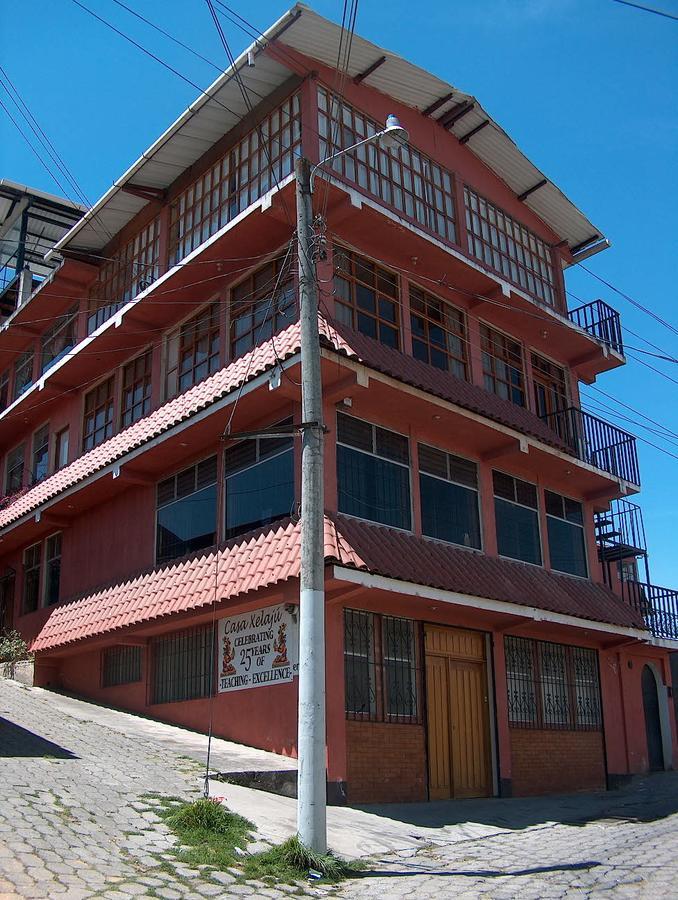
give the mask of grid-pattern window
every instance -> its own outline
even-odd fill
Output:
[[[31,349],[22,353],[15,362],[14,369],[13,401],[17,399],[32,385],[33,381],[34,351]]]
[[[88,315],[88,334],[91,334],[124,305],[152,284],[159,276],[160,230],[160,219],[156,217],[132,239],[111,259],[104,262],[90,296]]]
[[[113,432],[114,380],[112,376],[85,395],[85,401],[83,431],[83,451],[86,452],[111,437]]]
[[[258,126],[241,139],[219,160],[183,192],[172,205],[170,232],[170,260],[177,263],[267,192],[294,170],[294,155],[299,151],[301,140],[300,96],[296,93],[261,120]]]
[[[418,623],[408,619],[378,615],[346,608],[344,612],[344,655],[346,716],[351,719],[394,722],[421,722],[420,684],[421,680],[418,645],[419,641]]]
[[[49,606],[59,602],[61,565],[62,539],[61,533],[56,533],[48,538],[45,543],[45,605]]]
[[[418,449],[422,528],[422,533],[431,537],[472,548],[481,549],[478,479],[478,468],[476,463],[420,443]]]
[[[239,442],[224,452],[225,536],[229,538],[293,514],[295,502],[293,437],[259,438]]]
[[[156,560],[158,564],[212,545],[216,542],[217,473],[217,456],[212,456],[160,482],[157,487]]]
[[[401,143],[391,149],[373,144],[361,146],[332,160],[327,166],[360,188],[397,210],[412,221],[452,243],[456,243],[454,190],[454,179],[451,173],[408,144]],[[320,154],[321,159],[377,133],[384,127],[320,87],[318,96],[319,114]]]
[[[499,555],[540,565],[542,561],[539,524],[538,499],[537,489],[535,485],[494,470],[493,477],[495,511],[498,551]]]
[[[356,330],[390,347],[398,349],[400,345],[399,331],[400,327],[398,279],[395,275],[356,253],[342,248],[334,248],[334,279],[335,313],[338,320]]]
[[[468,379],[466,324],[463,312],[441,299],[412,285],[410,285],[410,314],[413,356],[436,367],[449,372],[464,380]]]
[[[550,560],[552,569],[585,578],[588,574],[584,528],[583,507],[581,503],[547,490],[545,494],[545,506],[546,510]]]
[[[215,372],[219,368],[220,344],[219,303],[212,303],[197,314],[169,336],[167,346],[166,394],[168,398],[174,397]]]
[[[55,436],[54,447],[54,461],[53,470],[57,471],[67,465],[69,460],[69,428],[67,427],[58,432]]]
[[[124,428],[148,414],[151,408],[152,380],[152,353],[150,349],[140,356],[125,365],[122,372],[121,425]]]
[[[411,526],[409,443],[407,437],[338,412],[337,417],[337,457],[338,507],[340,512],[383,524],[410,530]]]
[[[21,444],[7,454],[5,480],[5,494],[10,495],[21,489],[24,481],[25,451],[25,444]]]
[[[9,371],[5,369],[0,375],[0,412],[4,411],[7,407],[9,403]]]
[[[296,317],[296,307],[293,275],[289,264],[285,264],[284,259],[278,259],[267,264],[238,284],[231,293],[230,320],[230,347],[232,360],[239,357],[293,322]]]
[[[485,389],[523,408],[526,404],[522,347],[520,343],[499,332],[487,325],[480,323],[481,353]]]
[[[561,412],[569,406],[565,372],[563,368],[532,352],[531,359],[535,406],[535,412],[542,417],[547,417],[551,414]],[[552,426],[557,422],[551,421]]]
[[[142,646],[116,646],[104,650],[102,660],[102,687],[109,687],[142,681]]]
[[[151,647],[152,667],[152,703],[156,704],[189,700],[208,697],[212,690],[213,681],[212,672],[214,661],[214,634],[211,626],[176,632],[153,639]]]
[[[466,187],[464,192],[465,196],[466,219],[469,253],[487,265],[550,306],[556,305],[553,269],[549,246],[532,232],[475,192]]]
[[[40,604],[40,581],[42,553],[42,545],[39,543],[27,548],[24,552],[23,561],[23,610],[25,614],[37,610]]]
[[[505,639],[505,652],[508,696],[509,722],[512,727],[571,730],[600,730],[602,722],[597,653],[591,649],[535,640],[507,635]]]
[[[47,476],[49,467],[49,425],[44,425],[33,435],[31,480],[34,483],[41,480]]]
[[[78,306],[76,305],[62,316],[58,316],[54,324],[48,328],[41,338],[41,374],[64,356],[75,346],[77,338],[77,328]]]

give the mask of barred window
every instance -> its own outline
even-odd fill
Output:
[[[13,400],[15,400],[31,387],[33,381],[34,351],[30,349],[19,355],[14,365],[14,375]]]
[[[166,397],[171,398],[203,380],[219,368],[220,340],[219,303],[212,303],[190,319],[168,337],[167,348]]]
[[[419,625],[411,620],[346,609],[344,613],[344,651],[346,716],[351,719],[393,722],[421,722],[419,644]]]
[[[65,315],[57,317],[56,322],[41,336],[41,374],[61,359],[75,346],[77,338],[77,326],[78,306],[76,305],[69,310]]]
[[[47,476],[49,465],[49,425],[44,425],[33,435],[32,462],[31,478],[33,483],[41,480]]]
[[[415,223],[452,243],[456,242],[453,174],[407,143],[402,143],[391,149],[373,144],[364,145],[339,156],[327,164],[327,170],[332,169],[354,184],[395,209]],[[318,92],[320,148],[321,159],[377,133],[384,127],[321,87]]]
[[[189,700],[208,697],[213,690],[214,640],[214,633],[211,626],[179,631],[153,639],[151,646],[152,668],[152,678],[151,703],[156,704]]]
[[[85,395],[85,402],[83,432],[83,451],[85,452],[100,444],[112,436],[113,432],[114,377],[112,376]]]
[[[142,646],[118,646],[104,649],[102,663],[102,687],[109,687],[142,681]]]
[[[510,726],[540,729],[599,730],[602,726],[601,704],[596,650],[511,636],[506,636],[505,641],[509,718]]]
[[[294,170],[294,155],[299,151],[301,140],[301,115],[299,94],[295,94],[262,119],[256,128],[243,137],[220,159],[183,192],[172,205],[170,229],[170,260],[177,263],[267,192]]]
[[[494,470],[493,478],[497,540],[499,555],[540,565],[542,561],[539,520],[537,487],[532,484]]]
[[[390,347],[398,349],[400,345],[400,326],[398,281],[395,275],[356,253],[337,247],[334,253],[334,277],[335,313],[338,320],[352,328]]]
[[[149,350],[130,362],[123,367],[122,380],[121,427],[126,427],[149,413],[151,408],[152,376],[152,350]]]
[[[296,317],[296,308],[294,282],[290,264],[285,264],[284,258],[269,263],[248,277],[234,288],[231,295],[231,335],[230,346],[232,359],[241,356],[253,347],[258,345],[293,322]]]
[[[422,527],[422,534],[468,547],[481,548],[478,481],[478,471],[476,463],[420,443],[418,448]]]
[[[48,606],[58,603],[60,592],[61,556],[62,548],[62,537],[61,533],[56,533],[48,538],[45,544],[45,605]]]
[[[7,454],[5,478],[5,494],[10,495],[21,489],[24,486],[25,444],[22,444],[12,450]]]
[[[449,372],[464,380],[468,379],[466,326],[464,313],[446,302],[412,285],[410,291],[411,324],[413,356],[436,367]]]
[[[214,544],[216,540],[217,459],[214,455],[160,482],[157,487],[156,548],[156,562],[159,564]]]
[[[467,235],[470,254],[550,306],[556,305],[553,269],[549,246],[534,233],[466,186],[464,193],[465,197]]]
[[[23,562],[23,609],[24,613],[29,613],[37,610],[40,604],[40,581],[42,553],[42,545],[38,543],[28,548],[24,551]]]
[[[485,389],[519,406],[526,406],[522,347],[520,343],[482,323],[480,329],[482,363]]]
[[[551,569],[586,578],[588,573],[584,527],[583,508],[582,503],[549,491],[545,491],[545,501]]]

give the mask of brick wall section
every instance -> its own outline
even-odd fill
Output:
[[[512,766],[512,796],[520,796],[605,789],[606,779],[602,731],[536,730],[534,729],[511,729]]]
[[[348,802],[352,804],[394,802],[427,801],[427,778],[424,725],[418,725],[351,721],[347,723],[347,776]]]

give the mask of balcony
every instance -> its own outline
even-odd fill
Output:
[[[583,462],[609,473],[616,478],[637,486],[641,485],[635,438],[626,432],[576,407],[571,407],[541,417],[570,449],[575,457]]]
[[[568,316],[573,323],[619,354],[624,355],[623,339],[619,313],[599,299],[569,311]]]
[[[678,590],[658,586],[634,581],[627,581],[624,585],[624,592],[629,603],[642,615],[647,627],[654,636],[659,638],[678,641]]]

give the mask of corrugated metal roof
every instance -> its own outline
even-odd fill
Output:
[[[103,247],[106,232],[116,233],[143,205],[143,201],[121,193],[122,187],[138,185],[166,188],[247,113],[233,70],[229,67],[123,175],[58,245],[74,249],[94,250]],[[434,75],[355,34],[352,44],[349,75],[354,76],[364,71],[383,55],[387,59],[366,80],[369,85],[420,112],[447,94],[453,95],[434,112],[437,121],[458,104],[463,102],[474,103],[474,108],[450,128],[459,139],[487,120],[489,124],[468,141],[467,146],[519,195],[547,178],[522,152],[501,127],[490,117],[477,100]],[[246,85],[256,95],[267,96],[290,76],[289,70],[270,56],[259,52],[266,44],[280,36],[283,43],[332,67],[336,65],[337,53],[342,32],[340,26],[322,17],[303,4],[297,4],[286,13],[236,60],[236,67]],[[573,248],[602,234],[551,181],[523,201]],[[248,67],[247,60],[250,51],[256,54],[256,66]]]

